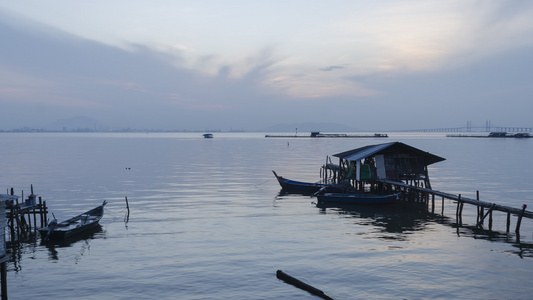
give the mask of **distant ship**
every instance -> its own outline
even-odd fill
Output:
[[[356,135],[346,134],[340,134],[332,133],[328,134],[322,133],[318,132],[311,132],[311,134],[306,136],[302,135],[265,135],[265,137],[270,138],[386,138],[389,136],[386,134],[379,133],[369,134]]]

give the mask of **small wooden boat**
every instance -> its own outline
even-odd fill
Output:
[[[324,193],[322,194],[316,194],[317,199],[319,204],[322,203],[355,204],[376,205],[388,204],[392,203],[400,199],[401,194],[400,193],[385,195],[380,195],[361,193],[354,194],[332,193]]]
[[[322,190],[326,190],[330,192],[338,192],[340,193],[350,191],[351,187],[343,185],[335,184],[312,183],[290,180],[277,175],[276,171],[271,171],[273,172],[281,187],[285,190],[303,193],[314,193],[318,192]]]
[[[108,203],[104,199],[104,202],[99,206],[79,215],[59,223],[55,218],[49,223],[48,227],[45,227],[38,229],[43,239],[50,240],[58,240],[65,239],[90,230],[98,226],[100,220],[103,216],[104,212],[104,206]]]
[[[203,137],[206,138],[213,138],[214,136],[214,135],[210,133],[203,134]]]

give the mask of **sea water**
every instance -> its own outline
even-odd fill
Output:
[[[476,208],[465,204],[461,227],[455,218],[456,203],[437,198],[434,211],[417,207],[317,208],[311,196],[282,193],[271,171],[294,180],[317,181],[326,156],[371,144],[399,141],[447,159],[430,166],[430,178],[434,189],[471,198],[479,191],[481,200],[519,208],[525,203],[533,210],[532,163],[533,139],[448,138],[442,133],[389,133],[389,138],[327,139],[295,138],[265,138],[263,133],[215,133],[214,139],[204,139],[201,133],[2,133],[0,182],[7,192],[12,186],[18,195],[30,193],[30,184],[59,220],[66,219],[108,201],[99,231],[83,239],[54,244],[44,243],[36,236],[8,252],[7,275],[8,298],[16,299],[317,299],[313,295],[276,279],[276,271],[280,270],[319,289],[334,299],[531,299],[533,292],[533,220],[522,220],[520,240],[514,233],[516,216],[511,217],[511,233],[506,233],[506,213],[493,213],[493,230],[476,229]]]

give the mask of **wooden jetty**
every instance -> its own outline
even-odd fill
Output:
[[[322,182],[339,183],[348,183],[358,190],[378,194],[388,194],[401,192],[407,195],[404,200],[418,202],[423,202],[429,205],[430,196],[435,210],[435,196],[442,197],[443,202],[442,207],[444,211],[444,199],[458,202],[456,214],[458,223],[462,222],[462,212],[464,204],[469,204],[477,207],[477,217],[476,226],[482,226],[485,219],[489,216],[489,229],[492,230],[492,212],[497,211],[507,213],[507,232],[509,232],[511,215],[518,216],[515,231],[518,238],[522,217],[533,219],[533,212],[526,210],[526,204],[521,208],[514,208],[480,200],[478,191],[476,200],[431,189],[428,171],[428,166],[446,159],[399,142],[392,142],[383,144],[371,145],[332,155],[340,159],[338,164],[332,163],[331,158],[327,157],[326,162],[321,169],[321,178]]]
[[[297,133],[293,135],[265,135],[266,138],[388,138],[387,134],[378,133],[370,134],[361,134],[359,135],[355,134],[333,133],[329,133],[311,132],[311,135],[298,135]]]
[[[48,222],[47,217],[48,211],[45,200],[44,202],[41,197],[39,197],[33,193],[33,185],[31,188],[31,193],[25,200],[20,203],[18,197],[14,195],[13,188],[8,195],[4,195],[5,202],[5,209],[7,221],[7,226],[10,232],[10,241],[13,243],[19,241],[38,229],[36,228],[46,227]],[[22,197],[24,200],[23,191],[22,193]]]
[[[0,272],[1,288],[0,288],[2,300],[7,299],[7,271],[6,262],[9,260],[7,255],[6,242],[6,234],[7,220],[5,206],[6,208],[6,202],[15,200],[16,196],[0,194],[0,226],[1,230],[0,235]]]
[[[9,259],[6,254],[7,241],[6,232],[9,232],[10,241],[11,246],[15,248],[17,243],[22,239],[27,238],[32,231],[36,231],[38,227],[37,225],[40,220],[40,227],[46,226],[47,222],[47,211],[46,202],[33,193],[33,186],[31,186],[31,194],[23,201],[19,204],[19,197],[15,195],[13,188],[6,194],[0,194],[0,272],[1,286],[0,288],[2,300],[7,300],[7,272],[6,263]],[[23,192],[22,193],[22,199],[24,199]]]
[[[523,217],[533,219],[533,212],[525,210],[528,206],[524,204],[521,208],[515,208],[501,205],[494,203],[479,200],[479,191],[476,191],[477,199],[462,197],[461,194],[456,195],[431,189],[383,179],[378,181],[389,186],[384,189],[403,190],[412,194],[414,191],[417,195],[414,199],[425,202],[429,205],[429,194],[431,196],[433,211],[435,207],[435,196],[442,197],[442,202],[446,199],[458,202],[457,203],[456,217],[458,218],[459,223],[461,223],[463,207],[465,203],[477,206],[477,219],[476,226],[481,226],[488,215],[489,217],[489,229],[492,229],[492,211],[498,211],[507,213],[507,223],[506,232],[510,232],[510,221],[511,215],[516,215],[518,219],[516,225],[515,232],[518,236],[521,223]]]

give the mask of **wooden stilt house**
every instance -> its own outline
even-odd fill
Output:
[[[367,146],[339,153],[332,156],[340,159],[338,165],[331,162],[331,158],[328,157],[326,163],[322,168],[321,175],[324,182],[333,182],[340,183],[349,181],[356,189],[371,191],[378,189],[380,185],[380,180],[386,180],[400,182],[416,186],[431,188],[428,172],[428,166],[446,159],[429,153],[400,142],[387,143]]]

